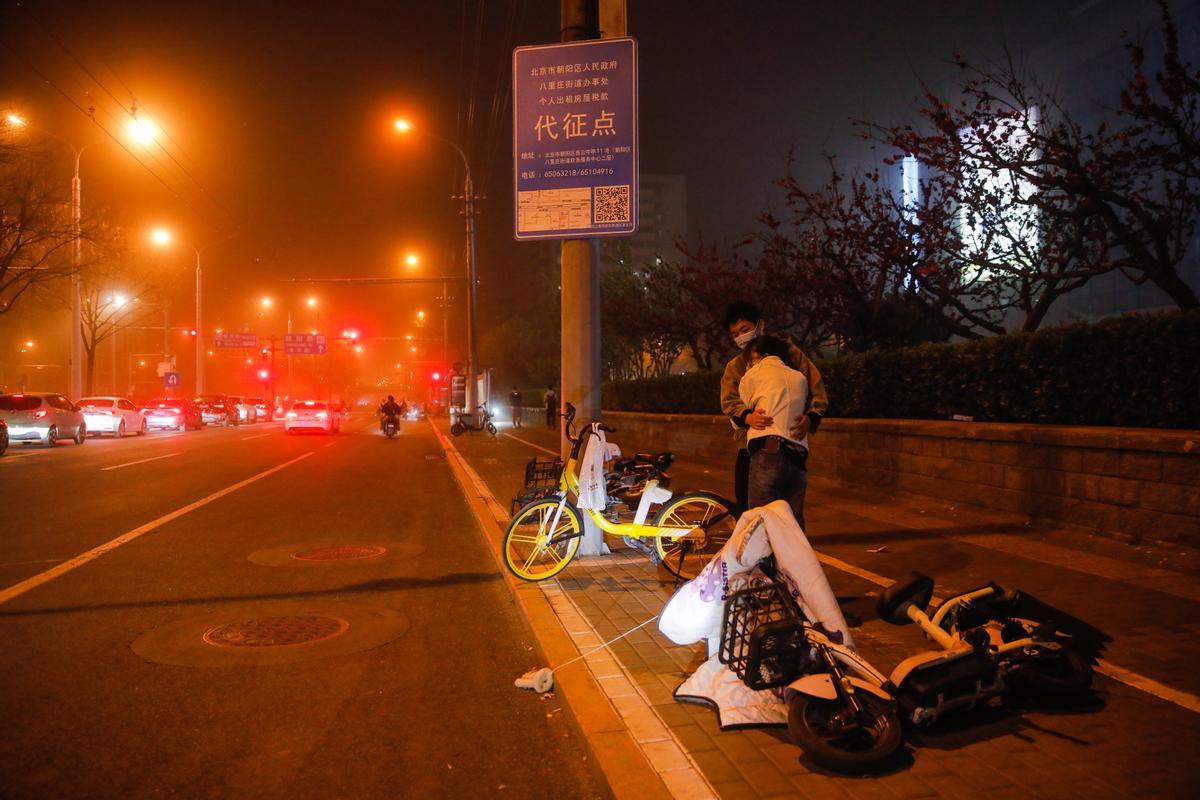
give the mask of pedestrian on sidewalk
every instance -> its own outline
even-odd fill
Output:
[[[522,396],[517,387],[515,385],[509,396],[509,401],[511,412],[511,418],[513,427],[518,428],[522,427]]]
[[[765,321],[759,308],[749,302],[735,302],[728,307],[724,320],[724,326],[742,352],[727,363],[721,381],[721,409],[733,423],[738,451],[735,463],[735,500],[740,509],[749,508],[748,487],[750,455],[746,447],[748,430],[764,430],[775,422],[769,415],[748,407],[742,400],[739,391],[739,384],[749,365],[745,347],[765,333]],[[790,434],[797,440],[804,439],[817,430],[828,402],[819,370],[797,345],[790,340],[785,340],[788,346],[788,362],[806,378],[808,385],[808,399],[803,413],[791,421]]]
[[[756,508],[780,499],[788,503],[800,527],[804,529],[804,500],[807,483],[808,440],[806,435],[797,436],[785,421],[802,416],[808,405],[808,378],[789,364],[789,343],[771,335],[763,335],[751,341],[745,350],[749,365],[739,384],[739,395],[746,407],[772,420],[765,428],[748,428],[746,449],[749,455],[748,482],[748,506]]]
[[[557,427],[558,403],[557,395],[553,387],[547,385],[544,400],[546,412],[546,427],[553,428]]]

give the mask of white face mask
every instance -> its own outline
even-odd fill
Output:
[[[762,331],[761,326],[757,326],[752,330],[748,331],[739,335],[734,338],[735,343],[739,348],[744,350],[752,341],[762,335]]]

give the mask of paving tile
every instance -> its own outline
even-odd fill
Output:
[[[698,726],[690,724],[673,724],[671,726],[671,732],[674,737],[686,751],[694,757],[699,753],[706,751],[716,751],[716,745],[711,735],[704,731]]]
[[[716,784],[714,784],[714,788],[722,800],[760,800],[761,796],[747,782],[735,780]]]
[[[699,773],[693,770],[679,770],[660,774],[660,776],[675,800],[716,800],[720,797],[715,792]]]
[[[669,738],[665,726],[640,697],[627,697],[612,698],[613,704],[628,727],[635,740],[642,743],[663,740]]]
[[[708,781],[715,786],[721,783],[733,781],[744,782],[741,774],[732,761],[723,753],[718,750],[710,750],[691,753],[692,758],[700,768]]]
[[[742,765],[759,761],[767,761],[761,749],[743,736],[741,731],[725,731],[713,738],[719,750],[736,765]]]
[[[649,761],[656,771],[661,773],[673,770],[688,769],[693,769],[693,765],[684,752],[674,741],[662,741],[644,744],[643,749]]]
[[[761,796],[776,795],[787,791],[792,785],[787,776],[769,760],[763,759],[757,761],[737,763],[737,767],[741,772],[746,782]]]

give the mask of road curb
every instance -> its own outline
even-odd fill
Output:
[[[555,671],[555,682],[563,697],[563,704],[581,731],[593,761],[615,798],[660,798],[670,800],[674,796],[649,762],[623,720],[593,676],[584,659]],[[464,458],[430,419],[431,427],[445,453],[453,474],[470,506],[499,571],[520,607],[533,634],[549,664],[563,664],[580,654],[543,591],[535,584],[519,581],[504,567],[500,550],[501,527],[498,519],[507,518],[507,513],[486,490],[482,491],[474,484]]]

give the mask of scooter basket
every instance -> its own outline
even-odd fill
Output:
[[[801,674],[809,663],[807,642],[804,630],[804,617],[783,583],[771,582],[737,591],[727,599],[722,624],[719,660],[730,667],[749,688],[757,691],[787,685]]]
[[[514,513],[525,505],[557,491],[560,477],[564,464],[561,459],[539,459],[535,457],[526,464],[524,486],[514,497],[512,501],[512,508]]]

